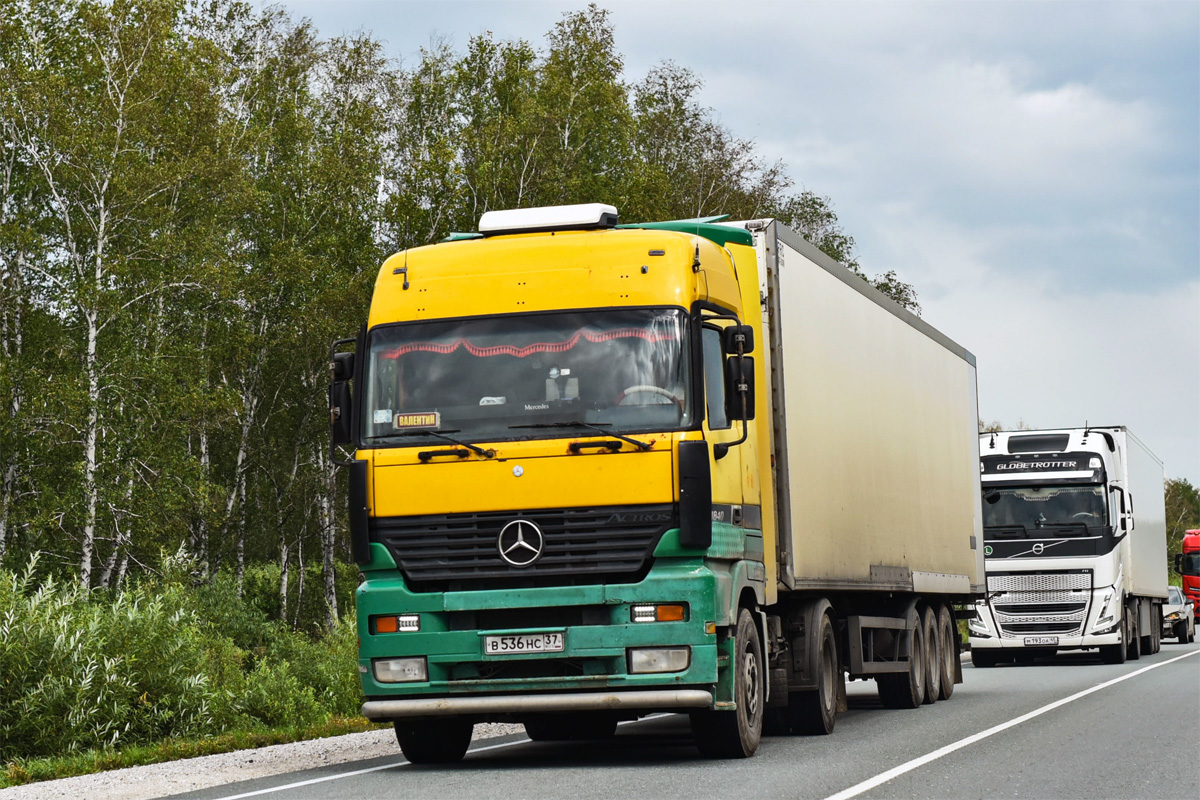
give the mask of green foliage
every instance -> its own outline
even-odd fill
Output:
[[[1174,554],[1181,551],[1183,536],[1187,530],[1200,529],[1200,491],[1184,478],[1168,478],[1164,483],[1168,547],[1168,562],[1173,565]]]
[[[187,583],[188,575],[173,575],[106,596],[48,578],[38,583],[35,561],[21,574],[0,571],[0,760],[36,757],[154,742],[165,738],[209,735],[232,729],[311,726],[337,715],[354,715],[359,700],[355,629],[351,622],[338,622],[328,635],[315,640],[265,616],[252,602],[240,602],[229,579],[196,590]]]

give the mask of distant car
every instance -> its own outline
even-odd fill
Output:
[[[1168,601],[1162,606],[1163,616],[1163,624],[1162,631],[1163,637],[1175,636],[1181,644],[1195,641],[1195,614],[1193,601],[1184,595],[1181,589],[1175,586],[1168,586]]]

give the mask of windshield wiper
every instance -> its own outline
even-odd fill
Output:
[[[444,440],[464,448],[486,458],[491,458],[495,456],[495,450],[485,449],[449,436],[443,433],[430,430],[410,430],[396,432],[377,436],[367,437],[367,441],[383,440],[421,436],[430,436]],[[452,429],[447,432],[454,433],[460,432],[456,429]]]
[[[577,421],[567,421],[565,422],[552,422],[532,423],[508,426],[512,429],[537,428],[555,428],[580,427],[593,430],[603,434],[611,436],[634,445],[644,451],[651,449],[653,442],[645,442],[634,439],[617,432],[607,430],[603,427],[593,424]]]

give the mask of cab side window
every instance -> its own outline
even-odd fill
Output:
[[[705,327],[702,331],[702,354],[708,425],[710,430],[726,429],[731,426],[726,414],[725,388],[723,356],[720,329]]]

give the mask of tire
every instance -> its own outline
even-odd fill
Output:
[[[1151,631],[1141,636],[1140,648],[1142,653],[1146,655],[1152,655],[1158,653],[1161,647],[1161,619],[1158,619],[1157,608],[1152,606],[1151,621]]]
[[[923,704],[933,704],[939,699],[941,688],[941,672],[940,668],[941,654],[941,646],[936,611],[927,605],[922,613],[922,617],[926,650],[925,655],[925,674]]]
[[[952,696],[958,671],[958,648],[959,644],[958,631],[954,621],[952,609],[945,605],[941,605],[938,610],[938,631],[940,654],[938,665],[940,676],[940,686],[939,699],[947,700]]]
[[[524,726],[528,737],[533,741],[566,741],[597,740],[611,738],[615,733],[618,720],[616,715],[604,712],[594,712],[575,715],[548,715],[525,719]]]
[[[839,690],[842,674],[838,657],[833,622],[828,614],[822,614],[818,632],[819,652],[817,663],[817,689],[811,691],[795,692],[790,695],[788,710],[794,733],[809,735],[828,735],[834,730]]]
[[[394,726],[398,742],[406,759],[413,764],[443,764],[459,762],[463,757],[471,741],[473,726],[472,721],[455,718],[440,718],[417,721],[395,721]]]
[[[1127,660],[1139,660],[1142,652],[1141,643],[1142,641],[1136,608],[1127,606],[1126,611],[1128,623],[1130,630],[1127,639]]]
[[[971,660],[974,667],[979,668],[993,668],[1000,662],[1000,654],[994,650],[988,649],[972,649],[971,654]]]
[[[924,624],[914,607],[909,612],[907,619],[909,634],[909,668],[906,672],[883,674],[876,678],[878,693],[884,707],[911,709],[916,708],[923,704],[925,690],[926,650],[924,636]]]
[[[761,741],[764,713],[765,679],[761,645],[758,629],[749,610],[744,608],[739,611],[731,666],[733,670],[735,711],[717,711],[711,710],[692,712],[691,727],[698,748],[704,757],[714,759],[745,758],[753,755]]]
[[[1175,627],[1174,633],[1179,644],[1184,644],[1188,643],[1190,639],[1189,636],[1188,625],[1186,620],[1178,623]]]
[[[1122,637],[1122,641],[1112,645],[1103,645],[1099,647],[1099,652],[1104,663],[1111,664],[1122,664],[1126,662],[1128,655],[1128,648],[1125,642],[1125,623],[1123,619],[1122,622],[1116,629],[1121,632]]]

